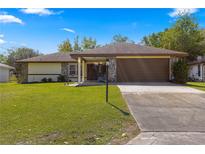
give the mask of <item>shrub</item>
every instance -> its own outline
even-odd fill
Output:
[[[65,77],[66,76],[60,75],[57,77],[57,81],[60,82],[65,82]]]
[[[40,81],[45,82],[49,81],[46,79],[48,78],[44,78]]]
[[[176,62],[173,64],[173,71],[174,81],[177,83],[186,83],[188,79],[188,66],[185,60],[180,60]]]
[[[52,78],[48,78],[48,82],[52,82]]]

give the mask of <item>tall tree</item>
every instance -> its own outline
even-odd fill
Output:
[[[176,23],[173,28],[175,33],[175,39],[176,49],[180,50],[178,51],[183,51],[189,53],[190,56],[189,57],[190,59],[194,59],[197,55],[203,54],[201,53],[201,49],[200,42],[204,40],[204,38],[199,28],[198,24],[193,17],[187,14],[180,17],[176,22]]]
[[[79,42],[79,36],[76,36],[74,40],[74,44],[73,49],[75,51],[81,51],[81,48]]]
[[[144,44],[149,45],[147,46],[161,47],[162,46],[161,43],[162,39],[161,41],[162,37],[162,32],[158,32],[160,33],[152,33],[152,34],[148,36],[144,36],[143,39]]]
[[[58,51],[61,52],[69,52],[73,51],[72,46],[69,40],[69,39],[66,40],[62,42],[62,43],[58,45]]]
[[[19,79],[19,74],[22,70],[21,64],[20,63],[16,63],[17,60],[20,60],[29,58],[41,55],[38,51],[30,48],[23,47],[21,48],[15,48],[7,49],[8,53],[8,59],[7,63],[12,66],[15,67],[15,71],[18,82],[20,78]]]
[[[97,44],[96,39],[90,38],[92,37],[86,38],[88,37],[84,37],[82,43],[82,48],[83,50],[96,48],[97,46]]]
[[[30,48],[23,47],[21,48],[13,48],[7,49],[8,53],[8,58],[7,63],[12,66],[16,67],[16,61],[19,60],[33,57],[41,55],[38,51]]]
[[[205,52],[204,50],[205,46],[202,42],[204,41],[205,37],[200,29],[196,20],[192,15],[188,14],[185,14],[180,16],[172,27],[162,32],[151,34],[153,35],[146,36],[142,39],[143,44],[156,47],[169,49],[174,50],[185,52],[189,53],[189,60],[193,60],[194,59],[199,55],[203,54]]]
[[[113,36],[112,42],[115,43],[133,43],[135,42],[131,40],[126,36],[122,36],[121,34],[117,34]]]
[[[0,63],[5,63],[3,64],[7,63],[8,57],[2,54],[0,54]]]

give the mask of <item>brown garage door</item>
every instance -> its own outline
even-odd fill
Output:
[[[169,77],[169,60],[167,59],[117,59],[117,81],[120,82],[159,82],[168,81]]]

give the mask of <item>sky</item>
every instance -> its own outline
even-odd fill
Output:
[[[205,28],[205,9],[140,9],[51,9],[53,8],[47,9],[43,8],[39,9],[33,9],[29,8],[27,9],[0,9],[0,54],[7,54],[6,49],[13,47],[27,47],[35,49],[44,54],[53,53],[57,51],[57,46],[63,41],[68,38],[73,44],[74,37],[78,35],[81,40],[84,37],[91,37],[96,39],[98,44],[103,45],[111,42],[114,34],[121,34],[126,36],[138,43],[142,40],[143,36],[148,35],[154,32],[158,32],[170,27],[176,20],[180,11],[182,13],[187,12],[195,16],[199,24],[200,28]]]

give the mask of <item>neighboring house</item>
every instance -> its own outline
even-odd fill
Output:
[[[189,78],[193,81],[205,81],[205,56],[201,57],[203,56],[199,56],[196,61],[190,62],[189,65]]]
[[[8,65],[0,63],[0,82],[8,82],[9,80],[10,74],[10,70],[13,70],[15,68]]]
[[[109,80],[112,82],[163,82],[168,81],[172,79],[171,66],[173,62],[178,60],[179,58],[183,58],[187,56],[187,53],[174,51],[170,50],[150,47],[127,43],[116,43],[93,49],[87,50],[82,52],[60,53],[51,54],[27,59],[18,61],[22,65],[22,69],[21,74],[22,82],[36,82],[40,81],[45,77],[49,77],[56,81],[58,75],[64,75],[66,78],[68,80],[81,82],[93,80],[103,80],[105,77],[105,73],[106,69],[105,64],[107,59],[109,61],[109,65],[108,69],[109,75]]]

